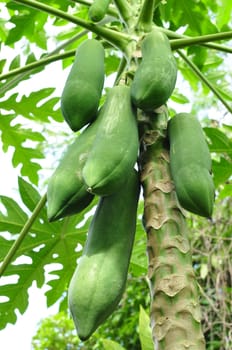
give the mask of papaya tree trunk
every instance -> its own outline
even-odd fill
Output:
[[[185,217],[178,203],[170,174],[169,163],[169,149],[166,135],[168,114],[166,106],[162,106],[156,114],[150,115],[146,121],[142,115],[142,137],[140,159],[139,163],[144,197],[144,208],[143,221],[147,236],[147,251],[149,263],[148,274],[151,297],[151,326],[155,350],[202,350],[206,348],[201,326],[201,315],[198,297],[198,288],[192,264],[191,251],[188,239],[188,230]]]

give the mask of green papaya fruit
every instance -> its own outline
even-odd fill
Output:
[[[88,187],[89,191],[100,196],[105,195],[109,195],[118,190],[135,164],[137,157],[139,145],[138,130],[137,121],[135,111],[132,107],[130,96],[130,87],[121,84],[110,89],[106,97],[106,100],[97,118],[99,119],[99,127],[93,145],[83,169],[83,177]]]
[[[210,218],[212,216],[214,201],[214,184],[211,172],[211,157],[207,143],[200,123],[196,117],[190,114],[184,113],[179,113],[169,120],[168,125],[168,134],[170,145],[170,168],[176,191],[179,202],[184,209],[201,216]]]
[[[101,197],[91,223],[82,256],[72,277],[68,290],[68,304],[80,339],[85,340],[89,338],[97,328],[100,325],[112,314],[119,302],[125,289],[127,278],[129,264],[136,230],[137,210],[140,188],[138,173],[134,171],[129,174],[126,182],[117,193],[110,196]]]
[[[96,120],[86,128],[66,150],[57,167],[48,182],[47,195],[47,213],[49,221],[54,221],[64,217],[78,213],[88,206],[92,200],[94,196],[86,190],[86,185],[82,176],[82,170],[87,158],[88,153],[91,148],[98,126],[98,120]]]
[[[88,39],[83,42],[80,45],[77,49],[75,59],[65,84],[61,98],[61,110],[64,118],[72,130],[76,131],[95,119],[104,83],[104,49],[102,45],[98,40],[92,39]]]
[[[91,20],[94,22],[98,22],[102,20],[106,14],[111,0],[94,0],[93,4],[90,6],[88,15],[89,15],[90,20]]]
[[[143,110],[148,111],[154,110],[167,102],[175,87],[177,76],[177,66],[176,61],[171,49],[169,41],[166,35],[160,31],[156,30],[153,30],[147,34],[143,40],[141,46],[142,57],[141,62],[135,72],[133,80],[131,84],[131,97],[135,106]]]

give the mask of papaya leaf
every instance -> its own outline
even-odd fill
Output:
[[[26,214],[21,208],[16,201],[15,202],[12,198],[5,196],[0,196],[1,203],[7,210],[6,215],[2,212],[0,212],[0,228],[1,232],[9,232],[13,234],[15,234],[19,233],[24,223],[27,219],[27,215]]]
[[[25,8],[25,6],[18,4],[13,3],[15,2],[9,2],[7,7],[14,15],[11,16],[10,21],[12,27],[9,31],[8,36],[6,40],[6,45],[14,46],[14,44],[22,39],[22,37],[26,37],[31,43],[36,43],[38,47],[47,50],[47,40],[41,41],[41,36],[46,37],[46,33],[44,29],[44,24],[46,23],[48,16],[47,14],[41,11],[37,11],[29,7]]]
[[[103,339],[102,341],[104,348],[104,350],[125,350],[125,348],[123,347],[118,343],[114,341],[107,339]]]
[[[212,71],[212,69],[218,68],[222,63],[223,62],[223,58],[218,55],[214,54],[216,53],[212,54],[209,53],[208,52],[206,61],[205,61],[203,69],[202,68],[203,73],[207,71]]]
[[[0,103],[5,115],[2,115],[0,128],[4,152],[6,152],[11,145],[14,148],[12,162],[14,167],[22,164],[20,171],[22,176],[27,176],[30,181],[36,184],[38,183],[38,170],[42,169],[38,161],[38,160],[44,158],[44,154],[40,151],[41,147],[39,147],[41,142],[46,141],[43,135],[40,131],[35,131],[30,128],[26,127],[22,124],[24,122],[23,118],[19,119],[19,115],[32,121],[31,126],[35,121],[50,123],[50,119],[52,118],[59,122],[64,121],[60,111],[55,110],[55,106],[59,99],[55,97],[48,99],[54,91],[54,88],[47,88],[37,92],[33,92],[28,96],[22,96],[21,101],[18,101],[18,95],[16,92]],[[21,120],[20,123],[16,123],[16,120]],[[36,130],[40,130],[38,124]],[[41,130],[42,125],[40,127]]]
[[[21,177],[18,177],[18,181],[19,191],[21,198],[26,207],[32,212],[39,201],[40,197],[40,196],[36,189],[29,183]]]
[[[226,0],[221,0],[221,6],[218,6],[217,11],[217,16],[216,21],[219,28],[223,28],[224,25],[227,25],[230,21],[232,13],[232,8],[230,3]]]
[[[16,116],[23,116],[23,117],[33,121],[46,122],[50,122],[49,117],[50,117],[59,122],[63,121],[60,111],[55,110],[55,105],[58,103],[59,99],[58,97],[53,97],[51,96],[55,90],[55,88],[45,88],[40,90],[31,92],[32,93],[28,96],[23,95],[19,101],[17,92],[13,94],[5,100],[1,102],[1,106],[3,110],[10,111],[14,111]]]
[[[80,248],[84,246],[86,240],[86,236],[92,216],[89,213],[95,207],[96,203],[96,198],[90,205],[90,206],[80,213],[76,215],[68,217],[64,220],[64,224],[75,228],[71,233],[67,233],[67,239],[70,245],[71,245],[75,248],[72,254],[65,241],[60,243],[60,247],[55,247],[56,251],[53,255],[56,263],[61,259],[65,251],[65,259],[63,259],[63,268],[58,270],[53,270],[49,267],[49,277],[50,279],[47,283],[49,289],[46,293],[47,301],[47,305],[50,306],[54,304],[58,299],[62,298],[64,302],[67,297],[67,290],[70,280],[75,269],[77,265],[77,259],[81,256],[82,252],[82,248]],[[87,219],[84,217],[87,215]]]
[[[4,67],[7,61],[6,59],[2,59],[1,61],[0,59],[0,73],[2,73]]]
[[[232,183],[228,183],[230,184],[225,184],[223,188],[220,192],[218,198],[221,200],[227,197],[227,198],[231,198],[232,196]]]
[[[178,89],[175,89],[171,96],[171,98],[174,102],[182,104],[185,104],[190,102],[188,98],[177,90]]]
[[[115,55],[108,55],[105,59],[105,63],[106,75],[109,75],[117,71],[118,66],[120,61],[120,58]]]
[[[219,161],[213,160],[212,165],[212,169],[214,177],[214,182],[216,187],[217,187],[221,184],[225,184],[229,179],[232,175],[232,162],[230,161],[229,161],[223,157],[221,157]]]
[[[203,67],[205,62],[207,58],[207,50],[205,48],[197,46],[192,46],[188,48],[188,54],[191,54],[192,56],[192,60],[195,65],[200,69]]]
[[[148,262],[146,254],[143,252],[146,252],[146,235],[141,223],[140,219],[137,220],[136,233],[135,242],[133,248],[132,254],[130,262],[130,269],[133,275],[136,276],[146,275],[147,271],[147,266]]]
[[[209,139],[210,139],[210,142],[209,147],[211,152],[226,154],[232,159],[232,142],[223,131],[222,131],[217,128],[206,127],[205,126],[204,131]]]
[[[4,115],[1,120],[0,131],[1,129],[2,137],[3,151],[6,152],[11,145],[14,148],[12,162],[13,166],[15,167],[19,165],[23,165],[20,170],[22,175],[26,176],[34,183],[38,184],[38,170],[41,169],[41,165],[35,161],[44,158],[44,154],[35,148],[30,147],[26,147],[25,142],[29,140],[36,144],[45,140],[41,133],[34,131],[31,129],[25,129],[21,124],[17,124],[12,127],[11,123],[15,118],[11,115]]]
[[[48,305],[52,305],[65,294],[69,281],[76,266],[76,261],[82,252],[81,247],[84,243],[86,238],[86,234],[91,216],[87,213],[97,203],[93,201],[92,205],[81,213],[50,224],[46,219],[46,208],[44,207],[18,249],[13,261],[6,269],[3,277],[1,277],[0,292],[0,296],[4,297],[4,302],[1,302],[0,313],[0,329],[2,329],[9,323],[15,323],[17,319],[17,315],[16,310],[19,310],[21,314],[24,313],[28,305],[28,290],[34,281],[40,289],[46,282],[50,289],[47,293]],[[2,261],[13,243],[12,236],[8,237],[10,233],[16,234],[20,232],[30,216],[11,198],[1,196],[1,203],[5,210],[5,213],[0,213],[0,230],[3,232],[0,237],[2,247],[0,255]],[[40,197],[38,191],[23,179],[19,179],[20,194],[28,211],[32,211],[35,201]],[[76,250],[78,244],[81,244],[80,249]]]
[[[152,339],[152,334],[150,326],[150,319],[149,317],[141,305],[140,304],[139,323],[139,335],[140,339],[141,347],[142,350],[154,350],[154,345]]]
[[[11,62],[9,68],[9,70],[15,69],[19,67],[21,62],[20,61],[20,55],[16,55],[18,56],[15,56],[13,60]]]

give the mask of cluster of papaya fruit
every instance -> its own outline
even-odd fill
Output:
[[[108,91],[103,105],[99,107],[104,81],[104,49],[101,43],[94,39],[87,39],[78,48],[74,62],[65,84],[61,98],[61,109],[65,120],[73,131],[83,130],[68,148],[61,159],[59,164],[49,181],[47,190],[48,220],[53,221],[80,212],[89,205],[95,196],[100,197],[90,226],[82,257],[71,280],[68,291],[68,298],[69,306],[80,339],[86,340],[104,320],[111,314],[118,304],[125,289],[130,259],[136,230],[137,208],[140,190],[139,174],[134,168],[138,156],[139,142],[137,119],[135,109],[131,102],[130,88],[125,85],[114,86]]]
[[[125,84],[114,86],[107,92],[104,102],[100,107],[100,102],[104,84],[104,48],[98,40],[88,39],[79,45],[73,64],[65,84],[61,98],[61,109],[65,120],[74,132],[82,130],[64,154],[49,181],[47,193],[48,219],[52,221],[80,212],[89,205],[95,196],[100,197],[91,223],[82,256],[69,285],[68,294],[69,307],[80,339],[88,339],[95,330],[111,314],[118,304],[124,292],[136,229],[137,211],[140,189],[139,175],[135,167],[139,151],[139,140],[137,110],[141,109],[148,114],[167,102],[175,87],[177,75],[177,66],[167,36],[158,30],[146,34],[141,47],[142,57],[130,86]],[[171,119],[168,126],[168,134],[170,142],[170,154],[171,170],[179,201],[184,208],[200,215],[211,216],[213,183],[210,174],[210,155],[199,122],[193,116],[181,114]]]

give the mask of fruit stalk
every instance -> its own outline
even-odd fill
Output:
[[[155,2],[155,0],[144,0],[140,13],[138,20],[137,26],[137,30],[147,32],[151,31],[153,23],[153,14]]]
[[[143,220],[147,236],[147,251],[149,263],[148,276],[150,284],[151,302],[151,323],[152,333],[156,350],[205,350],[205,343],[201,327],[201,316],[198,298],[198,289],[192,265],[191,252],[188,237],[188,230],[185,218],[178,204],[170,175],[169,162],[169,153],[166,134],[167,126],[167,109],[163,105],[156,114],[149,118],[149,122],[143,130],[141,155],[140,157],[141,179],[144,197],[144,209]]]

